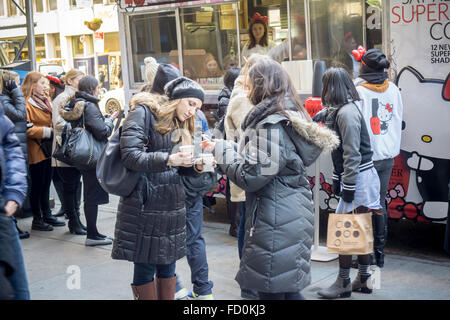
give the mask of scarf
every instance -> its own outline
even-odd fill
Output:
[[[34,102],[36,102],[37,105],[46,112],[51,113],[52,113],[52,107],[50,102],[48,98],[44,95],[40,96],[40,95],[34,93],[31,97]]]
[[[382,84],[388,79],[388,75],[387,72],[375,72],[371,73],[363,73],[358,76],[363,79],[372,84]]]

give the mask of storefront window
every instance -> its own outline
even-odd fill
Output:
[[[382,0],[365,0],[366,20],[366,43],[367,49],[376,48],[383,51],[382,38],[382,16],[383,18],[382,10]]]
[[[290,18],[291,36],[291,40],[292,60],[303,60],[307,59],[307,40],[306,17],[305,10],[304,1],[289,0],[290,2]]]
[[[181,20],[183,49],[182,53],[183,57],[183,67],[184,75],[197,81],[206,89],[220,89],[223,84],[223,75],[228,69],[239,65],[239,61],[237,43],[237,34],[236,17],[234,4],[225,4],[227,5],[206,6],[191,8],[184,8],[180,10]]]
[[[8,0],[7,2],[8,6],[8,16],[14,16],[18,15],[20,11],[17,7],[12,1]],[[23,9],[25,10],[24,3],[24,1],[23,0],[20,0],[16,1],[22,8]]]
[[[104,33],[104,52],[116,52],[120,51],[120,47],[119,34],[118,32],[107,32],[109,33]]]
[[[339,1],[317,0],[309,0],[311,28],[312,59],[325,60],[328,66],[339,66],[348,70],[350,74],[354,77],[358,76],[359,67],[359,63],[352,58],[351,51],[363,43],[362,1],[358,0],[345,0]]]
[[[131,44],[132,69],[133,69],[132,83],[136,83],[145,82],[145,68],[144,59],[147,57],[152,57],[156,59],[158,63],[171,63],[179,67],[177,48],[176,21],[174,12],[160,12],[147,14],[130,16],[129,21],[129,25]]]

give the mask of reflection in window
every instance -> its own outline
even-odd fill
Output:
[[[236,17],[234,4],[227,4],[226,5],[195,7],[197,8],[185,8],[181,9],[182,34],[183,52],[182,50],[184,75],[197,81],[208,89],[219,89],[222,85],[222,76],[228,69],[238,66],[237,45]]]
[[[284,41],[288,38],[287,1],[273,0],[264,0],[260,1],[246,0],[240,0],[240,3],[243,3],[245,18],[250,25],[255,19],[260,21],[262,16],[263,22],[267,21],[267,38],[268,46],[263,48],[259,47],[254,48],[247,54],[248,43],[249,45],[257,32],[253,26],[241,30],[240,34],[242,53],[243,57],[250,56],[251,53],[256,53],[267,54],[273,57],[275,55],[279,55],[282,57],[276,60],[282,61],[285,53],[288,58],[289,54],[289,45],[286,46],[286,52],[283,51],[285,46]],[[262,26],[260,22],[257,26]]]
[[[366,32],[366,43],[367,49],[376,48],[383,51],[382,40],[382,0],[370,1],[366,0],[365,5],[367,25]]]
[[[329,1],[325,0],[309,0],[311,18],[312,58],[327,61],[327,66],[337,66],[345,68],[353,77],[357,76],[359,69],[359,64],[351,55],[352,50],[363,44],[362,29],[363,31],[362,18],[362,2],[358,0]]]
[[[145,68],[144,59],[147,57],[152,57],[156,59],[158,63],[171,63],[178,67],[179,63],[178,60],[177,47],[176,24],[174,12],[162,12],[160,13],[146,14],[142,15],[130,16],[129,21],[131,36],[131,48],[132,64],[134,78],[132,82],[144,82],[145,76]]]
[[[4,16],[5,15],[4,6],[4,0],[0,0],[0,16]]]
[[[80,36],[76,36],[72,37],[72,41],[73,55],[75,57],[81,57],[89,55],[93,53],[93,39],[92,35],[82,35]]]

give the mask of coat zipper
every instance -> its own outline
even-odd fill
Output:
[[[249,236],[252,237],[254,232],[255,232],[255,228],[257,213],[257,211],[259,203],[259,198],[256,198],[256,205],[254,211],[253,209],[252,217],[252,221],[251,225],[250,232]]]

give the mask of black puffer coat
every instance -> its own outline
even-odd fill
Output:
[[[170,264],[185,256],[186,252],[186,221],[185,194],[178,168],[166,166],[174,145],[171,133],[164,136],[156,130],[156,114],[160,104],[167,98],[158,95],[142,92],[134,96],[130,103],[130,111],[123,125],[120,141],[120,145],[123,164],[129,169],[144,172],[133,192],[127,197],[121,197],[118,209],[112,255],[113,259],[127,260],[140,263],[163,264]],[[145,116],[150,117],[150,129],[147,134],[145,128]]]
[[[23,94],[20,88],[16,88],[9,92],[3,92],[0,96],[0,103],[2,103],[4,108],[5,114],[15,125],[15,129],[14,131],[20,141],[20,144],[26,160],[28,161],[27,140],[27,121],[26,106]]]
[[[219,140],[215,148],[216,159],[221,169],[234,184],[246,191],[246,227],[244,247],[239,271],[236,278],[241,287],[269,293],[298,292],[311,283],[310,265],[311,248],[313,240],[313,226],[314,220],[312,195],[306,173],[306,167],[314,163],[322,151],[336,148],[339,143],[337,136],[329,129],[323,128],[305,118],[300,112],[290,111],[286,114],[277,113],[277,105],[268,99],[255,106],[247,116],[256,115],[250,125],[245,128],[241,142],[249,140],[248,144],[239,146],[240,153],[236,152],[237,145],[230,141]]]

